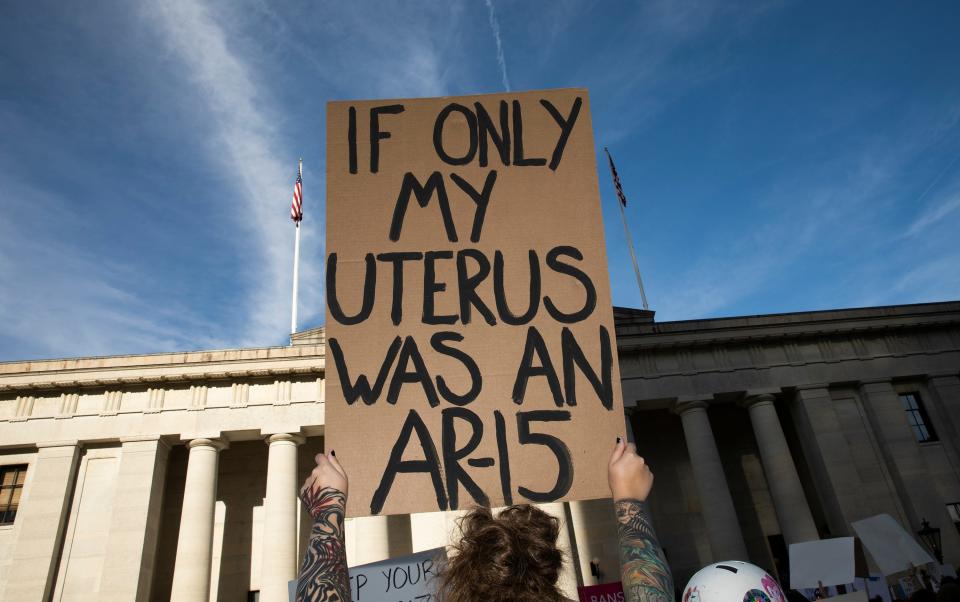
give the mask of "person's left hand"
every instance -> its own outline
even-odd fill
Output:
[[[348,491],[348,479],[345,471],[332,450],[326,454],[320,453],[315,456],[316,466],[308,476],[300,490],[300,497],[315,520],[317,512],[324,506],[330,503],[338,503],[345,507]]]

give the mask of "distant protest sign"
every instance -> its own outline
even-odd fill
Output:
[[[584,586],[578,587],[578,596],[580,602],[625,602],[625,595],[622,586],[622,582],[609,583],[589,586]]]
[[[326,439],[351,476],[348,516],[452,510],[471,506],[598,498],[608,495],[605,464],[616,437],[625,431],[588,94],[583,88],[479,96],[329,103],[327,116]]]
[[[829,586],[852,584],[856,578],[855,541],[852,537],[818,540],[793,544],[789,546],[790,587],[794,589],[814,588],[821,584]]]
[[[446,549],[441,547],[412,554],[348,568],[352,602],[436,602],[438,598],[436,594],[437,586],[436,578],[440,569],[439,564],[446,559]],[[295,598],[296,580],[288,582],[289,601],[293,602]]]
[[[438,548],[413,554],[349,568],[351,592],[353,602],[436,602],[436,578],[440,569],[439,563],[446,559],[446,548]]]
[[[885,575],[890,575],[935,562],[929,553],[920,546],[911,534],[904,529],[894,518],[887,514],[880,514],[852,523],[852,527],[880,570]]]

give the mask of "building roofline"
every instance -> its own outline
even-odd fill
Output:
[[[621,351],[660,347],[711,345],[774,338],[794,339],[815,336],[832,336],[842,334],[885,331],[906,328],[927,328],[960,323],[960,301],[940,302],[826,310],[660,322],[653,322],[649,312],[617,307],[615,314],[617,343]]]
[[[864,318],[895,317],[909,315],[954,312],[960,312],[960,300],[938,302],[842,308],[734,316],[726,316],[655,322],[659,330],[675,330],[671,327],[715,324],[717,328],[732,327],[747,325],[751,326],[778,325],[808,321],[822,321],[825,316],[831,321]],[[614,306],[615,316],[625,322],[648,322],[648,316],[651,312],[635,308]]]

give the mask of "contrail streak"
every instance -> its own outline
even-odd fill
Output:
[[[507,68],[501,39],[499,23],[496,17],[495,10],[492,0],[484,0],[488,8],[490,25],[495,39],[497,52],[497,61],[500,69],[503,84],[506,91],[510,91],[511,88],[507,72]]]

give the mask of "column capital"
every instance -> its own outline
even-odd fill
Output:
[[[770,393],[759,393],[745,396],[738,404],[748,409],[754,406],[765,404],[774,404],[776,397]]]
[[[678,415],[682,415],[688,412],[699,409],[706,409],[709,404],[707,400],[703,399],[679,399],[674,404],[672,411]]]
[[[298,446],[305,442],[305,437],[299,434],[283,433],[277,433],[266,436],[264,440],[267,445],[270,445],[280,442],[291,442]]]
[[[211,447],[215,449],[215,451],[220,451],[229,448],[229,441],[218,439],[196,438],[189,441],[186,446],[188,449],[192,449],[196,447]]]

